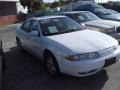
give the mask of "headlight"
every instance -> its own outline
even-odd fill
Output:
[[[115,31],[112,29],[108,29],[98,28],[94,30],[104,33],[111,33]]]
[[[104,30],[100,28],[94,28],[95,31],[103,32]]]
[[[113,49],[114,52],[119,46],[119,43],[116,44],[116,45],[112,47]]]
[[[115,29],[113,28],[109,28],[107,29],[100,29],[99,32],[104,32],[102,33],[110,34],[115,32]]]
[[[109,34],[110,32],[110,34],[115,32],[115,29],[114,28],[110,28],[106,30],[104,30],[104,32]]]
[[[66,59],[70,61],[85,60],[97,58],[99,57],[99,53],[95,52],[91,52],[93,53],[86,53],[82,54],[72,55],[65,56],[65,60]]]
[[[98,31],[104,33],[114,33],[115,31],[115,29],[113,28],[109,28],[107,29],[94,27],[92,28],[91,29],[91,30]]]

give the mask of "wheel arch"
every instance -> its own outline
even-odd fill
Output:
[[[58,60],[58,59],[55,53],[55,51],[51,51],[50,49],[44,49],[43,54],[43,61],[45,61],[47,53],[51,53],[56,59],[56,60],[59,65]]]
[[[43,59],[44,61],[47,54],[48,53],[50,53],[54,55],[49,49],[45,49],[43,52]]]
[[[19,40],[19,39],[16,35],[16,41]]]

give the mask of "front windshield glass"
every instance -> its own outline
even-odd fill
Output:
[[[98,20],[100,18],[90,12],[83,12],[81,13],[74,14],[74,16],[78,23],[86,22],[89,21]]]
[[[118,14],[118,12],[113,10],[109,9],[110,12],[114,14]]]
[[[97,8],[105,8],[103,6],[95,4],[92,4],[92,7]]]
[[[41,26],[41,28],[43,35],[47,36],[52,35],[60,34],[72,32],[77,31],[83,30],[84,28],[80,25],[71,19],[67,17],[56,17],[58,18],[53,18],[43,19],[39,21]]]
[[[98,15],[110,15],[114,13],[116,13],[112,11],[107,9],[102,9],[96,8],[95,10],[94,8],[94,13],[96,13]]]

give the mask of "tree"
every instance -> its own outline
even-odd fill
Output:
[[[59,0],[59,6],[61,6],[65,4],[65,0]]]
[[[44,8],[46,9],[50,9],[51,7],[51,3],[44,3]]]
[[[43,4],[43,0],[20,0],[22,6],[23,5],[25,8],[27,5],[29,13],[34,12],[36,10],[41,10],[45,7],[43,7],[44,5]]]
[[[53,8],[59,7],[59,2],[56,1],[52,3],[50,7]]]

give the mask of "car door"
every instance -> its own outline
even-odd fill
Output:
[[[24,48],[28,48],[29,43],[28,45],[29,34],[30,30],[29,32],[29,28],[31,21],[30,20],[25,22],[24,22],[22,26],[21,27],[21,31],[19,33],[20,40],[22,45]]]
[[[29,39],[29,45],[32,52],[40,58],[41,58],[42,54],[42,51],[41,47],[42,49],[41,42],[40,32],[39,28],[40,30],[39,25],[37,20],[32,20],[31,23],[30,27],[29,30],[30,28]]]

